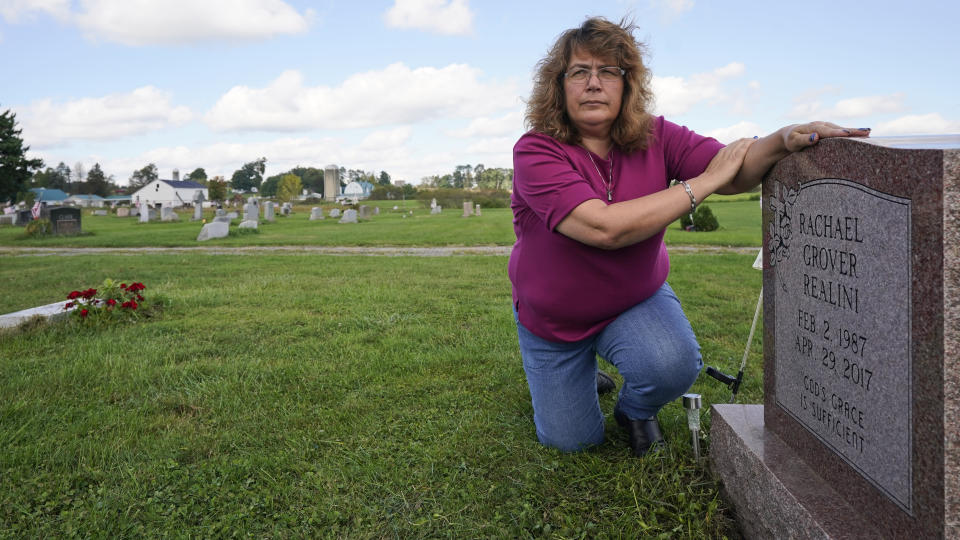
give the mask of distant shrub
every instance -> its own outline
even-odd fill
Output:
[[[25,234],[29,237],[40,238],[52,234],[52,223],[47,219],[37,219],[29,222],[25,228]]]
[[[719,229],[719,223],[708,205],[703,205],[698,207],[692,216],[692,221],[690,214],[684,214],[681,218],[681,226],[686,230],[690,230],[692,224],[692,230],[702,232],[713,231]]]

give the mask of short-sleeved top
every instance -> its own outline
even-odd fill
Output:
[[[565,342],[579,341],[599,332],[620,314],[649,297],[663,285],[669,272],[669,260],[663,240],[664,230],[639,243],[615,250],[602,250],[574,240],[556,231],[556,227],[572,210],[585,201],[598,198],[608,204],[642,197],[667,188],[671,179],[686,180],[700,175],[723,145],[716,141],[661,118],[656,117],[647,148],[626,154],[614,148],[605,160],[577,145],[566,144],[540,133],[528,132],[514,145],[514,177],[512,203],[516,241],[509,262],[509,274],[513,287],[513,300],[522,326],[548,341]],[[607,191],[600,173],[608,180],[612,164],[613,175],[612,201],[607,201]]]

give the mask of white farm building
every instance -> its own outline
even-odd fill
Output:
[[[198,196],[198,191],[202,196],[202,200],[207,201],[209,197],[208,189],[202,185],[192,181],[170,180],[157,179],[149,183],[131,195],[131,202],[138,207],[142,202],[153,208],[165,206],[179,207],[192,205]]]

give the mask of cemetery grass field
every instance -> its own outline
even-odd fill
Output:
[[[281,254],[227,255],[170,253],[57,256],[2,256],[0,314],[55,301],[72,290],[96,286],[107,277],[140,282],[169,301],[159,319],[121,326],[87,328],[68,323],[36,324],[0,336],[0,537],[324,537],[362,538],[587,537],[704,538],[737,537],[731,512],[704,466],[694,463],[684,410],[675,402],[659,415],[670,446],[660,457],[631,458],[626,439],[611,417],[615,395],[602,396],[601,406],[608,419],[607,442],[591,452],[568,455],[538,445],[512,318],[506,256],[471,256],[432,258]],[[682,301],[703,347],[705,362],[735,373],[745,346],[762,276],[750,267],[755,255],[674,253],[670,281]],[[760,337],[757,333],[740,402],[761,402]],[[728,401],[730,391],[702,375],[692,390],[704,395],[703,432],[709,431],[708,405]],[[74,239],[79,246],[98,239],[109,245],[138,245],[132,236],[110,241],[116,218],[86,221],[97,234]],[[465,228],[449,236],[458,242],[509,243],[506,232],[471,237]],[[282,221],[242,240],[257,241],[285,228]],[[161,245],[173,245],[177,235],[151,224]],[[458,216],[436,222],[458,227],[478,224]],[[362,240],[371,222],[344,233]],[[3,245],[22,245],[4,230]],[[485,211],[477,221],[497,218],[497,211]]]
[[[312,245],[327,246],[445,246],[512,245],[515,240],[512,223],[512,214],[509,208],[482,209],[482,216],[462,218],[462,209],[445,209],[442,214],[433,215],[417,201],[371,201],[369,206],[381,206],[381,213],[367,221],[352,225],[339,224],[337,218],[328,218],[321,221],[309,221],[310,206],[294,206],[295,213],[289,216],[278,216],[274,223],[261,223],[257,234],[237,234],[237,226],[241,220],[233,220],[230,237],[199,242],[195,241],[203,224],[191,221],[192,210],[180,211],[180,222],[161,222],[139,223],[136,217],[94,216],[91,209],[85,209],[82,218],[83,235],[74,237],[48,237],[36,239],[24,236],[24,228],[8,226],[0,227],[0,246],[23,247],[188,247],[196,246],[228,247],[277,245],[296,246]],[[718,218],[720,230],[708,232],[686,232],[676,222],[667,229],[666,242],[673,245],[761,246],[760,223],[761,215],[759,202],[740,196],[711,198],[706,203]],[[209,222],[214,216],[213,209],[206,209],[204,215]],[[394,205],[401,206],[397,211],[391,210]],[[229,209],[242,214],[242,209]]]

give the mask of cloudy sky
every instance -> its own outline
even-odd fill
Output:
[[[517,1],[475,0],[0,0],[0,109],[15,111],[32,153],[50,164],[98,164],[122,186],[134,171],[152,162],[166,179],[176,167],[183,175],[198,167],[227,178],[245,162],[266,156],[268,176],[298,165],[322,167],[330,163],[389,175],[416,184],[426,175],[449,173],[459,164],[511,167],[511,147],[523,130],[523,111],[533,67],[563,30],[579,25],[587,16],[632,17],[639,26],[654,75],[658,114],[724,141],[766,133],[787,124],[820,118],[853,127],[872,127],[875,135],[960,133],[960,41],[955,26],[960,17],[960,3],[937,0],[893,1],[583,0]]]

